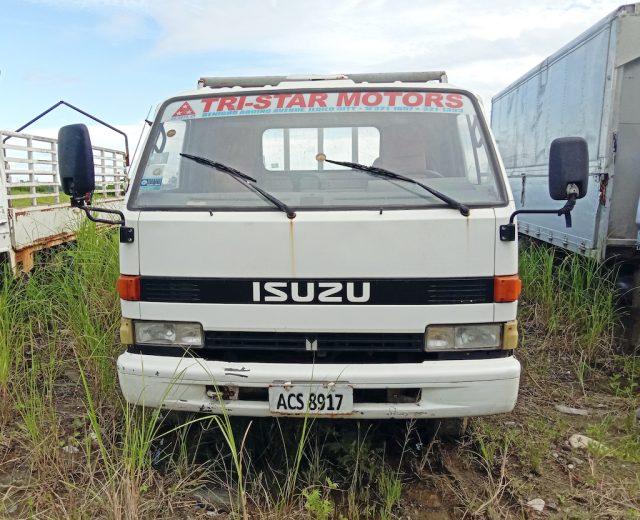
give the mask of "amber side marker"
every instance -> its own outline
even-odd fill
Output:
[[[129,301],[140,301],[140,277],[138,276],[120,275],[117,281],[117,289],[121,299]]]
[[[513,302],[517,300],[521,292],[522,283],[518,275],[502,276],[496,276],[494,279],[494,302],[498,303]]]

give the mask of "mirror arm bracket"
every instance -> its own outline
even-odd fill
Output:
[[[120,210],[97,207],[89,205],[91,201],[90,198],[84,197],[71,198],[71,206],[79,208],[83,210],[90,221],[110,225],[120,225],[120,237],[119,241],[122,243],[134,243],[134,229],[126,226],[124,214]],[[120,220],[114,220],[96,217],[91,213],[104,213],[118,216]]]
[[[514,220],[517,215],[522,214],[554,214],[559,216],[564,215],[566,227],[568,228],[572,227],[571,211],[574,209],[577,198],[577,193],[569,193],[566,204],[558,210],[539,210],[533,209],[529,210],[523,209],[514,211],[511,215],[508,224],[502,225],[500,227],[500,241],[515,241],[516,237],[516,226]]]

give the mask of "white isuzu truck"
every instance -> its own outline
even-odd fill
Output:
[[[119,292],[122,304],[121,339],[127,350],[116,360],[120,387],[130,403],[174,410],[248,416],[311,416],[358,418],[454,418],[511,411],[516,402],[521,365],[513,355],[517,342],[516,308],[520,287],[512,194],[478,99],[468,91],[449,85],[443,72],[286,77],[202,78],[196,90],[168,99],[159,106],[119,218],[121,242]],[[109,220],[90,204],[93,182],[88,134],[81,124],[60,129],[60,158],[63,190],[94,220]],[[569,201],[558,213],[566,215],[586,185],[586,143],[568,137],[553,144],[550,183],[551,197]]]

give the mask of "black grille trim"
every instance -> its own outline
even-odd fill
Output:
[[[290,351],[304,351],[311,350],[311,343],[316,342],[313,348],[320,352],[421,352],[424,348],[424,335],[419,333],[383,333],[379,334],[363,333],[290,333],[268,332],[216,331],[205,331],[205,350],[244,350],[259,351],[263,350]]]
[[[210,278],[174,278],[141,276],[141,301],[150,302],[184,303],[240,304],[271,305],[275,304],[302,305],[448,305],[493,303],[493,277],[412,279],[359,279],[355,280],[317,279],[232,279]],[[346,288],[348,284],[354,284],[360,295],[363,282],[370,285],[370,299],[365,302],[348,302],[343,289],[340,302],[323,303],[315,299],[308,302],[292,301],[289,288],[291,283],[306,284],[320,284],[327,282],[336,282]],[[287,284],[284,291],[287,295],[287,300],[281,301],[254,301],[254,283],[263,284],[267,282],[277,282]]]
[[[184,358],[195,358],[212,361],[239,363],[331,364],[340,363],[357,364],[364,365],[374,363],[421,363],[426,361],[449,360],[482,360],[509,357],[513,355],[512,350],[464,351],[442,352],[388,352],[336,351],[260,350],[238,349],[213,349],[199,348],[190,350],[179,347],[141,345],[129,345],[126,350],[132,354]]]

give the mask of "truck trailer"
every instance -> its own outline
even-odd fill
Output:
[[[197,89],[165,100],[158,108],[122,208],[115,216],[120,228],[120,276],[118,283],[122,312],[121,339],[125,349],[116,362],[121,390],[129,403],[178,411],[236,415],[400,419],[454,418],[509,412],[516,403],[521,366],[513,353],[517,345],[517,302],[521,285],[518,274],[517,240],[502,235],[516,206],[478,97],[448,83],[444,71],[417,73],[394,73],[283,77],[201,78]],[[93,220],[110,220],[92,205],[93,181],[89,138],[84,125],[70,125],[59,130],[62,188]],[[550,166],[556,196],[570,207],[586,188],[586,142],[566,138],[552,145],[561,163]]]
[[[538,208],[550,205],[551,201],[547,189],[548,145],[554,138],[566,135],[582,136],[589,145],[589,194],[575,209],[572,228],[567,229],[560,220],[548,215],[523,214],[518,217],[518,232],[578,254],[616,265],[621,292],[631,307],[627,331],[634,346],[640,341],[640,273],[638,269],[640,239],[640,3],[620,7],[546,59],[495,96],[492,101],[491,126],[501,154],[518,209]]]
[[[60,180],[58,165],[58,142],[55,138],[14,131],[0,130],[0,259],[10,265],[14,273],[31,271],[38,251],[74,240],[82,212],[69,206],[68,197],[59,190]],[[123,150],[93,146],[93,165],[98,187],[96,191],[96,203],[106,207],[116,207],[121,203],[127,183],[127,153]]]

